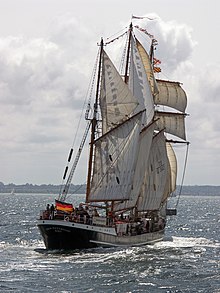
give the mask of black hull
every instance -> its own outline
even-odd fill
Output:
[[[38,227],[40,231],[44,241],[47,250],[68,250],[79,249],[92,248],[100,246],[105,247],[120,246],[118,247],[133,246],[137,246],[149,244],[159,241],[163,239],[164,230],[148,233],[138,235],[128,236],[120,236],[116,235],[115,229],[110,227],[105,227],[74,223],[62,221],[52,220],[38,220]]]
[[[84,248],[89,248],[96,247],[95,243],[90,242],[91,239],[95,239],[96,237],[96,232],[83,230],[84,229],[77,229],[70,227],[62,226],[54,224],[55,225],[38,225],[38,227],[43,237],[44,242],[47,249],[62,249],[66,250]]]

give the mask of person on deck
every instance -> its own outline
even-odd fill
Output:
[[[99,217],[99,215],[97,209],[95,208],[93,212],[93,216],[98,217]]]
[[[50,215],[51,219],[54,219],[54,211],[55,209],[53,203],[50,208]]]

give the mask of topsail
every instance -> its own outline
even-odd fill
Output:
[[[170,107],[182,112],[186,112],[185,111],[187,104],[187,99],[185,91],[182,88],[179,82],[174,82],[162,80],[157,80],[158,89],[159,89],[158,93],[155,97],[155,103],[159,105],[162,105]]]

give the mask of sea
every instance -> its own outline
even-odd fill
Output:
[[[41,292],[50,293],[54,292],[69,293],[95,292],[124,293],[142,292],[149,293],[193,292],[216,293],[220,291],[220,196],[181,196],[179,202],[177,216],[173,216],[168,219],[164,240],[155,244],[141,247],[113,248],[99,248],[83,250],[63,251],[47,251],[37,227],[37,219],[41,210],[45,208],[47,203],[53,203],[56,195],[36,194],[0,194],[0,292],[18,292],[22,293]],[[84,195],[78,195],[68,200],[78,203],[84,200]],[[168,205],[175,205],[176,197]]]

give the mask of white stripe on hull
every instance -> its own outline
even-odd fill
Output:
[[[55,241],[60,237],[66,237],[66,235],[70,233],[72,236],[67,240],[73,242],[71,243],[83,241],[80,239],[83,232],[83,237],[86,237],[87,241],[86,247],[91,247],[91,245],[98,246],[117,247],[136,246],[140,246],[157,242],[163,240],[164,229],[163,230],[135,235],[124,235],[120,236],[116,234],[116,231],[114,227],[107,227],[90,225],[57,220],[39,220],[38,223],[39,228],[42,227],[45,232],[42,233],[46,235],[46,241],[50,240],[50,244],[45,244],[48,248],[53,247]],[[65,247],[65,241],[63,238],[62,244],[60,248]],[[53,236],[55,232],[57,236]],[[62,231],[63,235],[60,234]]]
[[[114,235],[116,236],[117,235],[116,231],[114,227],[106,227],[90,225],[77,223],[73,222],[56,220],[39,220],[38,223],[38,225],[47,225],[56,226],[69,227],[73,227],[77,229],[90,230],[88,231],[100,232],[105,234]]]

